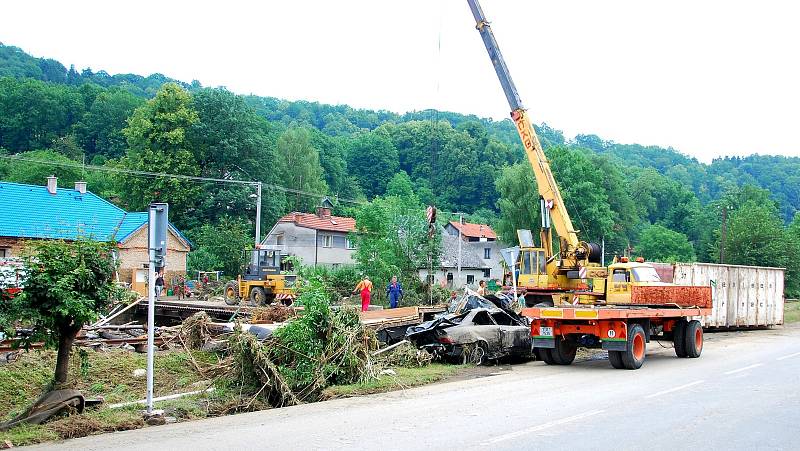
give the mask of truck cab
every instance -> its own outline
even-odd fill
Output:
[[[652,265],[642,262],[623,262],[621,261],[608,266],[608,275],[605,283],[606,297],[607,304],[627,304],[631,303],[631,295],[633,286],[665,286],[670,284],[662,282],[654,267]]]

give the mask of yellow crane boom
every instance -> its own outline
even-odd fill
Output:
[[[476,28],[481,36],[511,109],[511,117],[515,124],[523,145],[527,157],[535,176],[539,194],[543,202],[542,215],[549,218],[543,220],[543,229],[548,228],[551,223],[561,241],[562,268],[574,268],[585,265],[590,255],[599,253],[599,246],[580,241],[573,225],[545,154],[528,115],[522,103],[491,29],[477,0],[467,0],[476,23]],[[550,233],[543,233],[543,246],[547,249],[551,248],[550,243],[544,242]]]

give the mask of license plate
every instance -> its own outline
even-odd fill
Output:
[[[540,336],[553,336],[553,328],[551,327],[540,327]]]

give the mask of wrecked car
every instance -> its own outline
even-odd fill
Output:
[[[487,302],[491,307],[482,306],[455,313],[448,313],[435,319],[407,329],[406,338],[420,348],[428,351],[436,357],[452,361],[470,362],[481,364],[507,356],[531,357],[531,343],[530,328],[526,319],[511,311],[498,308]],[[472,299],[473,304],[480,303]]]

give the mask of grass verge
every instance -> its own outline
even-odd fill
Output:
[[[450,365],[434,363],[426,366],[407,368],[402,367],[394,368],[396,375],[383,375],[378,379],[364,383],[344,385],[334,385],[323,390],[321,399],[330,399],[386,392],[423,385],[438,381],[454,376],[471,365]]]
[[[78,437],[99,433],[139,428],[144,426],[140,412],[141,405],[118,409],[108,409],[109,404],[139,400],[145,397],[146,377],[134,377],[133,372],[146,366],[145,355],[123,350],[112,350],[104,352],[89,352],[83,360],[76,352],[70,360],[70,386],[83,392],[87,398],[101,397],[106,401],[97,408],[88,409],[81,415],[74,415],[52,420],[42,425],[24,425],[0,433],[0,443],[6,440],[17,446]],[[55,353],[51,351],[33,351],[28,353],[21,353],[16,361],[0,366],[0,422],[10,419],[26,409],[30,403],[46,390],[50,383],[55,365]],[[210,383],[195,368],[188,353],[184,351],[157,352],[155,362],[156,370],[155,397],[206,388]],[[164,402],[157,406],[178,419],[192,419],[206,416],[208,412],[208,401],[199,395]],[[216,362],[216,357],[212,354],[194,351],[192,355],[199,364]]]
[[[796,301],[791,302],[786,302],[784,310],[784,323],[786,324],[800,322],[800,302]]]

